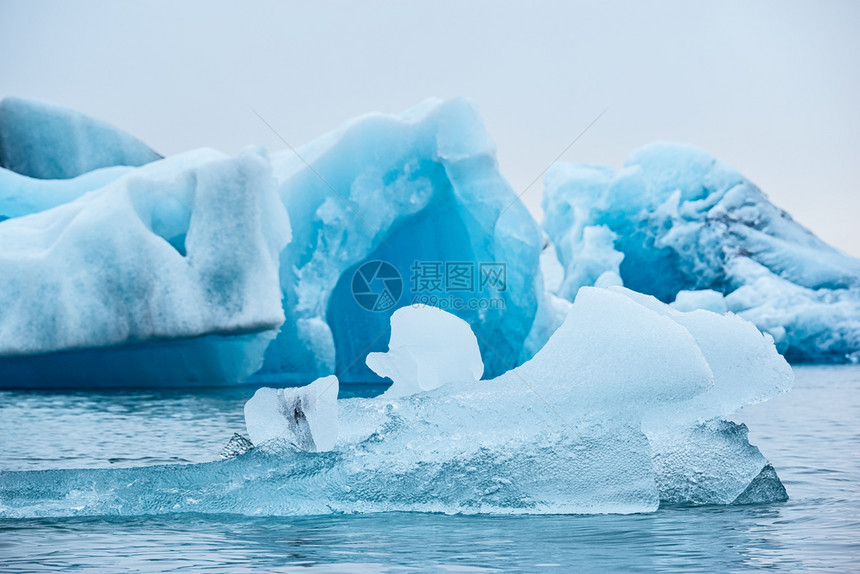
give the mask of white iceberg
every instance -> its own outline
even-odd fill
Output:
[[[405,396],[433,389],[448,383],[472,383],[480,379],[483,373],[483,363],[478,343],[468,323],[449,313],[434,307],[421,305],[400,308],[391,317],[391,334],[388,351],[384,353],[378,352],[367,354],[366,363],[377,375],[393,380],[392,386],[383,394],[384,399]]]
[[[281,441],[300,451],[309,452],[323,452],[333,450],[338,434],[338,419],[337,398],[339,390],[339,383],[336,376],[327,376],[302,387],[286,388],[279,389],[265,388],[258,389],[252,398],[245,404],[244,411],[247,431],[251,441],[257,446],[271,441]]]
[[[242,381],[259,367],[264,349],[284,320],[278,283],[278,256],[289,238],[289,220],[275,192],[276,186],[267,158],[249,150],[232,159],[212,151],[200,151],[152,163],[78,199],[52,209],[0,222],[0,295],[5,309],[0,314],[0,378],[5,386],[90,386],[142,384],[219,384]]]
[[[566,275],[559,294],[571,300],[580,286],[594,284],[602,272],[620,276],[624,286],[670,303],[682,292],[701,292],[681,295],[676,306],[687,310],[693,302],[711,309],[728,309],[750,320],[774,337],[778,349],[791,361],[832,362],[860,360],[860,261],[830,247],[769,202],[762,192],[733,169],[701,150],[680,144],[655,143],[635,152],[620,170],[599,166],[559,164],[548,170],[544,198],[545,230],[553,241]],[[713,290],[725,296],[723,303],[714,296]]]
[[[114,166],[140,166],[162,157],[136,138],[104,122],[67,108],[31,100],[9,97],[0,101],[0,166],[26,176],[42,179],[62,179],[73,178],[94,170]]]

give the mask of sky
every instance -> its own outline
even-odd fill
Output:
[[[561,160],[619,166],[636,149],[654,140],[680,141],[700,146],[733,166],[762,189],[779,206],[826,241],[858,257],[860,252],[860,1],[748,2],[318,2],[84,2],[0,0],[0,96],[30,97],[68,106],[116,124],[166,155],[206,145],[232,154],[253,143],[275,150],[286,147],[253,112],[257,111],[293,146],[301,145],[361,114],[372,112],[398,113],[430,97],[466,96],[475,102],[496,145],[501,170],[537,219],[541,219],[542,180],[528,187],[567,146]],[[599,116],[598,120],[571,146],[576,137]]]

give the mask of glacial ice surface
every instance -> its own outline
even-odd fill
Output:
[[[26,176],[42,179],[62,179],[73,178],[94,170],[114,166],[140,166],[162,157],[138,139],[102,121],[90,117],[71,109],[27,99],[9,97],[0,101],[0,166]]]
[[[340,400],[337,405],[338,437],[329,452],[308,452],[294,444],[272,441],[221,463],[129,469],[0,472],[0,517],[218,512],[279,515],[393,511],[468,513],[621,513],[655,511],[660,504],[718,504],[784,501],[786,494],[774,470],[747,440],[745,428],[723,420],[721,416],[743,404],[765,399],[791,385],[791,370],[768,338],[740,318],[701,311],[681,313],[652,298],[621,289],[581,288],[563,324],[531,360],[493,380],[457,382],[404,397]],[[268,410],[267,421],[284,417],[270,408],[281,401],[267,392],[262,403]],[[292,397],[311,398],[314,394],[309,388],[293,390]],[[677,421],[659,424],[671,412]]]
[[[417,305],[398,309],[391,317],[391,334],[388,352],[369,353],[366,359],[367,365],[377,374],[392,380],[393,384],[383,395],[387,398],[405,396],[433,389],[447,383],[472,382],[482,379],[483,365],[477,340],[468,324],[454,315],[432,306]]]
[[[228,383],[242,380],[259,368],[264,350],[283,320],[278,283],[278,256],[289,238],[289,223],[266,157],[249,150],[232,159],[213,151],[200,150],[151,163],[61,206],[0,222],[0,296],[5,310],[0,315],[0,380],[3,386],[26,387]]]
[[[557,164],[547,172],[544,201],[544,227],[553,242],[566,274],[557,294],[572,300],[581,285],[596,285],[600,276],[618,277],[626,287],[687,309],[694,305],[716,310],[726,309],[747,318],[774,337],[778,349],[792,362],[839,362],[860,360],[860,261],[829,246],[768,201],[766,195],[733,169],[700,149],[679,144],[654,143],[632,154],[621,171],[601,166]]]

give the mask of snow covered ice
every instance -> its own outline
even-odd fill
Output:
[[[545,220],[543,225],[553,242],[566,274],[557,294],[572,300],[581,285],[594,285],[602,274],[620,278],[626,287],[687,309],[695,306],[732,311],[748,319],[773,336],[778,349],[792,362],[839,362],[860,360],[860,261],[829,246],[768,201],[764,194],[736,171],[702,150],[680,144],[654,143],[632,154],[621,171],[601,166],[557,164],[547,172],[544,202]],[[714,292],[724,296],[722,303]]]
[[[138,139],[102,121],[91,118],[74,110],[31,100],[10,97],[0,101],[0,166],[26,176],[42,179],[60,179],[73,178],[96,169],[114,166],[139,166],[156,160],[161,157]]]
[[[699,311],[683,314],[655,300],[623,289],[582,288],[563,324],[533,359],[495,379],[484,381],[451,381],[435,389],[399,398],[347,399],[337,401],[337,437],[329,452],[310,452],[293,441],[309,434],[294,429],[301,417],[283,415],[299,402],[307,423],[330,423],[332,414],[317,417],[305,404],[318,393],[307,386],[279,397],[269,389],[251,401],[249,423],[249,433],[257,420],[283,426],[263,435],[268,439],[281,434],[291,437],[280,449],[276,440],[226,461],[196,465],[119,469],[0,473],[0,516],[23,516],[208,512],[281,515],[341,512],[419,511],[458,513],[621,513],[654,511],[660,504],[723,504],[785,500],[785,492],[772,467],[747,440],[744,428],[722,420],[723,414],[789,389],[793,373],[768,338],[740,318]],[[667,412],[676,415],[672,424],[660,424]]]
[[[389,378],[394,383],[382,396],[389,398],[404,396],[433,389],[447,383],[465,382],[470,383],[481,379],[483,372],[483,364],[478,343],[467,322],[436,307],[420,305],[400,308],[391,317],[391,336],[387,353],[371,352],[366,359],[367,365],[379,376]]]
[[[284,320],[278,284],[278,256],[289,238],[289,221],[277,195],[268,160],[255,151],[247,151],[232,159],[213,151],[200,150],[158,161],[123,175],[107,185],[60,206],[0,222],[0,296],[5,311],[0,315],[0,380],[4,386],[24,387],[234,383],[243,380],[260,367],[264,350]]]

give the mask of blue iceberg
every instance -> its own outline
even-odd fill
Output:
[[[601,166],[558,164],[547,173],[544,202],[545,218],[543,226],[550,237],[565,272],[558,294],[572,300],[580,286],[614,282],[686,309],[703,308],[734,311],[774,337],[778,349],[792,362],[839,362],[860,360],[860,261],[829,246],[768,201],[764,194],[736,171],[702,150],[680,144],[654,143],[632,154],[621,171]]]
[[[564,323],[532,359],[492,381],[453,380],[434,389],[398,397],[333,400],[337,379],[322,379],[307,388],[259,392],[246,407],[248,430],[262,442],[250,451],[218,463],[125,469],[0,472],[0,517],[151,514],[187,512],[281,515],[398,511],[461,513],[625,513],[654,511],[662,504],[735,504],[786,500],[786,493],[772,467],[747,440],[745,428],[723,420],[722,414],[789,389],[793,372],[768,339],[742,319],[701,311],[681,313],[653,299],[621,289],[582,288]],[[421,331],[425,315],[411,312],[405,319],[407,331]],[[391,359],[405,365],[410,359],[402,353]],[[419,353],[413,360],[422,365],[428,358]],[[459,364],[470,365],[470,356],[463,356]],[[449,332],[460,331],[452,322]]]
[[[10,97],[0,101],[0,166],[26,176],[42,179],[62,179],[73,178],[96,169],[117,166],[140,166],[162,157],[136,138],[104,122],[67,108],[30,100]]]
[[[545,303],[539,264],[542,241],[540,229],[499,171],[493,145],[473,105],[464,99],[446,101],[431,100],[399,116],[376,114],[361,117],[297,150],[273,154],[272,163],[293,228],[293,242],[281,255],[281,283],[287,320],[266,354],[265,364],[254,380],[259,382],[306,381],[335,372],[342,381],[380,381],[366,366],[363,359],[369,352],[382,351],[390,333],[389,318],[397,308],[419,302],[445,308],[471,324],[481,348],[487,376],[497,376],[532,356],[550,334],[553,316]],[[354,280],[371,265],[371,277],[384,263],[390,281],[400,283],[386,308],[368,309],[357,300]],[[425,289],[416,278],[416,266],[425,265],[442,274],[450,264],[462,264],[472,280],[461,289]],[[489,269],[506,273],[502,281],[491,281],[481,272]]]

